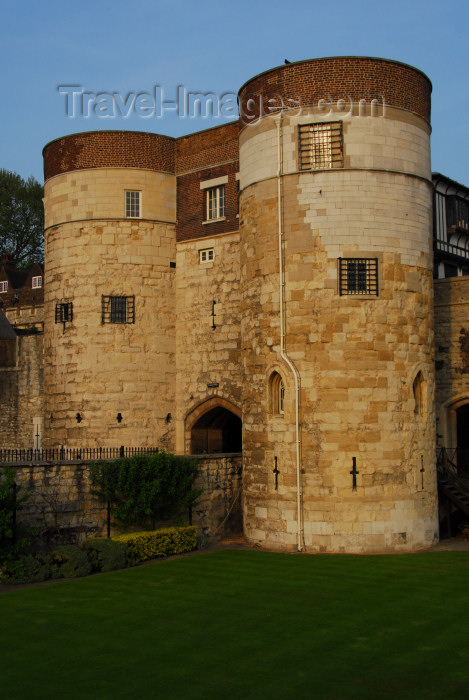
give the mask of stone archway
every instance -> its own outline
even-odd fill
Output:
[[[233,453],[242,451],[242,429],[241,412],[239,408],[227,401],[218,397],[214,397],[199,405],[186,417],[185,426],[185,453],[194,454]]]
[[[442,404],[440,411],[440,417],[441,445],[448,449],[452,449],[466,447],[464,443],[465,439],[462,434],[464,425],[467,421],[467,414],[469,403],[469,396],[465,394],[461,394]]]

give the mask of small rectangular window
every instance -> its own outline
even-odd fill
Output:
[[[206,213],[207,221],[210,221],[224,218],[225,214],[225,188],[223,184],[221,186],[210,188],[206,190]]]
[[[42,288],[42,276],[35,276],[33,277],[32,278],[32,288],[34,289],[38,288]]]
[[[378,295],[378,260],[375,258],[339,258],[339,295]]]
[[[57,303],[55,307],[55,323],[60,323],[71,322],[73,319],[73,305],[71,301],[66,303]]]
[[[343,132],[342,121],[335,122],[308,124],[303,124],[299,126],[299,170],[310,170],[327,169],[343,167]]]
[[[0,293],[6,293],[8,290],[8,281],[1,281],[0,284]]]
[[[214,260],[214,251],[213,247],[208,249],[204,249],[199,251],[199,262],[202,263],[210,262]]]
[[[140,218],[141,214],[141,193],[138,191],[125,191],[125,214],[126,218]]]
[[[135,322],[135,296],[106,296],[102,295],[102,323],[131,324]]]

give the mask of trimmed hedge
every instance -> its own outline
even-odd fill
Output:
[[[67,578],[86,576],[94,572],[105,572],[130,567],[141,561],[178,554],[194,550],[197,545],[196,529],[193,525],[182,527],[171,527],[155,530],[117,535],[111,538],[96,538],[85,542],[81,548],[74,545],[66,545],[58,547],[50,554],[27,555],[0,567],[0,583],[33,583],[62,577]]]
[[[196,549],[197,544],[196,529],[193,525],[184,527],[172,527],[151,531],[146,531],[113,536],[111,539],[117,542],[125,543],[133,555],[140,561],[183,553]]]

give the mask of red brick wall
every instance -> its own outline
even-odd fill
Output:
[[[13,307],[28,305],[38,306],[44,304],[44,292],[43,287],[32,289],[32,276],[42,276],[42,285],[44,285],[44,272],[42,266],[35,262],[28,275],[16,270],[5,262],[0,271],[0,281],[8,281],[8,292],[0,294],[0,305],[5,309]]]
[[[234,176],[239,170],[239,123],[235,122],[179,138],[176,143],[176,168],[178,173],[177,208],[177,241],[208,236],[238,230],[238,182]],[[225,221],[203,225],[202,222],[206,220],[206,191],[200,189],[200,182],[228,175],[228,182],[225,186]]]
[[[92,131],[63,137],[47,144],[43,151],[45,180],[57,174],[81,169],[105,167],[134,167],[166,172],[183,172],[204,167],[238,158],[238,141],[239,125],[237,121],[176,139],[164,135],[140,132],[114,131]]]
[[[89,168],[108,167],[132,167],[174,173],[174,138],[157,134],[128,131],[92,131],[63,137],[47,144],[43,150],[44,162],[44,175],[45,181],[51,177],[60,173]]]
[[[192,170],[198,170],[202,168],[238,159],[239,146],[238,139],[240,126],[238,120],[212,129],[199,132],[178,138],[176,142],[176,173],[182,173]]]
[[[352,97],[355,102],[363,98],[369,102],[370,98],[383,96],[386,105],[402,108],[414,112],[430,122],[431,82],[423,73],[410,66],[389,60],[360,57],[338,57],[316,59],[285,65],[260,74],[243,85],[239,92],[243,113],[253,117],[259,117],[259,102],[258,95],[262,95],[264,100],[281,96],[283,100],[300,98],[302,107],[317,105],[318,99],[331,97],[335,102],[340,98]],[[251,97],[252,104],[246,104]]]
[[[239,169],[238,160],[236,162],[204,169],[178,177],[177,198],[177,210],[178,210],[176,231],[177,241],[209,236],[235,231],[239,229],[238,210],[238,183],[235,176]],[[202,221],[206,221],[206,190],[200,189],[200,182],[224,176],[228,174],[228,182],[225,186],[225,221],[215,222],[203,225]]]

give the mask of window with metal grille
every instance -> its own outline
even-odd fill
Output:
[[[378,260],[375,258],[339,258],[339,295],[378,295]]]
[[[141,193],[138,191],[125,191],[125,216],[128,218],[139,218],[141,214],[140,213]]]
[[[225,187],[223,185],[217,187],[206,189],[206,203],[207,211],[206,213],[208,221],[223,218],[225,215]]]
[[[73,304],[71,301],[66,303],[57,303],[55,307],[55,323],[60,323],[71,322],[73,319]]]
[[[341,120],[334,122],[299,125],[299,170],[305,170],[330,169],[343,167],[343,124]]]
[[[130,324],[135,322],[135,296],[106,296],[102,295],[102,323]]]

